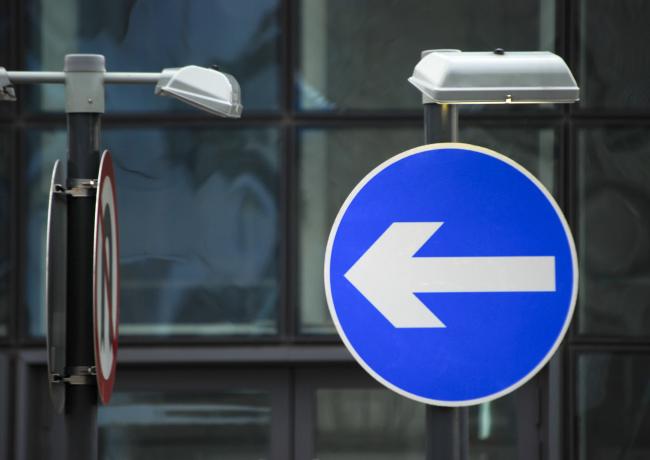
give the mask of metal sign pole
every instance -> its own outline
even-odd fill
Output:
[[[426,409],[426,460],[464,460],[468,458],[469,445],[468,408],[459,408],[437,407],[428,405]],[[457,105],[430,103],[424,103],[424,138],[425,144],[440,142],[458,142],[458,112]]]
[[[68,189],[73,192],[68,202],[68,269],[67,362],[69,373],[79,375],[79,385],[68,385],[65,416],[67,459],[97,459],[97,390],[94,375],[93,334],[93,245],[95,205],[95,186],[99,168],[100,119],[104,109],[104,95],[103,74],[105,68],[103,56],[94,55],[76,56],[66,56],[65,66],[66,78],[66,104],[68,135]]]
[[[467,460],[469,452],[469,426],[468,408],[457,408],[439,407],[428,405],[426,409],[426,460]],[[458,142],[458,109],[456,105],[435,103],[423,95],[424,127],[424,140],[425,144],[440,142]],[[426,56],[426,51],[422,53],[422,57]]]
[[[409,80],[423,94],[425,143],[444,142],[456,142],[458,135],[458,123],[457,106],[452,104],[465,103],[479,104],[490,103],[573,103],[579,99],[579,88],[568,66],[559,56],[546,52],[506,52],[500,47],[491,52],[462,52],[458,50],[424,50]],[[457,409],[440,408],[429,406],[427,410],[427,459],[467,459],[469,446],[467,408]],[[573,259],[574,278],[577,272],[577,262],[570,232],[556,204],[556,211],[564,225]],[[569,323],[576,300],[571,298],[564,322]],[[574,279],[572,287],[574,296],[578,284]],[[559,331],[559,341],[565,332]],[[554,203],[549,194],[549,202]]]
[[[105,152],[101,163],[99,153],[101,116],[104,112],[104,84],[156,84],[155,95],[173,97],[197,108],[222,117],[239,118],[243,109],[239,84],[233,76],[214,69],[191,65],[179,68],[164,69],[158,73],[136,72],[106,72],[104,55],[72,54],[65,56],[63,72],[8,71],[0,66],[0,101],[16,101],[15,84],[65,83],[68,136],[67,180],[65,184],[59,162],[54,165],[48,210],[48,245],[46,267],[48,376],[51,399],[56,412],[64,412],[67,460],[95,460],[98,454],[97,433],[98,385],[102,403],[108,404],[115,379],[117,340],[119,321],[119,248],[114,171],[109,153]],[[96,209],[96,197],[103,207]],[[99,327],[110,321],[109,328]]]
[[[97,390],[91,370],[94,361],[92,340],[93,336],[92,295],[94,208],[94,195],[68,200],[68,275],[67,356],[68,372],[72,374],[87,375],[89,379],[80,379],[80,385],[67,385],[65,420],[67,444],[67,459],[97,459]],[[96,177],[98,165],[99,114],[69,113],[68,120],[69,150],[68,155],[68,182],[70,188],[75,181]]]

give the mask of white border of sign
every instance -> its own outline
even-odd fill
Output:
[[[105,150],[102,156],[99,169],[95,213],[93,268],[93,335],[96,375],[99,396],[103,404],[108,404],[110,399],[115,381],[119,328],[120,283],[119,258],[119,230],[117,214],[116,186],[112,158],[109,151]],[[101,315],[99,297],[106,286],[104,270],[98,270],[99,266],[106,268],[105,260],[106,248],[110,251],[112,262],[109,266],[111,272],[108,281],[110,305],[108,305],[108,311]],[[105,207],[109,210],[111,219],[111,233],[113,240],[109,246],[105,245],[105,239],[100,240],[100,229],[104,236],[101,210]],[[102,321],[102,317],[110,319],[106,325]]]
[[[57,185],[63,190],[66,181],[64,163],[57,159],[53,167],[50,185],[46,239],[45,286],[46,314],[47,323],[46,332],[46,341],[49,391],[51,400],[56,413],[60,414],[64,412],[66,397],[65,385],[63,381],[53,382],[53,374],[57,374],[60,378],[64,376],[66,371],[66,356],[67,282],[67,199],[64,191],[57,191]]]
[[[553,197],[539,180],[521,165],[504,155],[483,147],[462,143],[435,143],[414,148],[401,153],[387,160],[375,168],[362,179],[354,188],[341,207],[332,226],[326,248],[324,268],[324,280],[326,297],[330,313],[338,333],[347,348],[359,364],[374,378],[380,383],[398,394],[419,402],[440,406],[453,407],[460,407],[476,405],[497,399],[512,392],[526,383],[542,369],[554,354],[560,345],[567,331],[574,313],[578,288],[578,261],[575,245],[570,228],[560,208]],[[446,149],[450,148],[467,149],[485,154],[508,164],[520,172],[540,190],[553,207],[564,229],[569,245],[571,254],[573,274],[573,284],[569,310],[562,328],[554,344],[544,358],[526,375],[510,386],[498,392],[479,398],[460,401],[449,401],[430,399],[410,393],[390,383],[372,369],[358,354],[348,339],[339,321],[332,297],[330,282],[330,264],[332,247],[339,225],[349,206],[359,192],[364,188],[366,184],[382,171],[391,165],[405,158],[425,151]]]

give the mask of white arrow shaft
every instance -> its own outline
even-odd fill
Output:
[[[371,246],[350,269],[345,276],[392,325],[399,328],[442,328],[447,327],[413,294],[420,293],[519,292],[552,292],[556,290],[555,275],[555,256],[459,257],[413,257],[417,252],[443,224],[442,222],[394,222]]]
[[[548,256],[532,257],[440,257],[430,258],[414,257],[408,263],[407,271],[404,276],[413,292],[428,293],[493,292],[555,292],[555,258]]]

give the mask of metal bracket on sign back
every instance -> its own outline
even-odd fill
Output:
[[[50,375],[50,381],[53,383],[66,383],[70,385],[91,385],[95,383],[96,370],[95,366],[76,366],[68,368],[67,367],[68,375],[64,376],[54,373]]]
[[[95,196],[97,185],[97,179],[71,179],[69,188],[64,190],[67,195],[74,197],[91,197]],[[58,186],[57,189],[58,192]]]

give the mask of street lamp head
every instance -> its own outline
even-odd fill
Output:
[[[0,101],[6,101],[13,102],[17,100],[15,91],[14,87],[12,83],[9,79],[7,72],[4,68],[0,67]]]
[[[233,76],[214,69],[191,65],[180,68],[164,69],[155,88],[155,94],[165,96],[171,96],[202,110],[224,117],[239,118],[242,111],[240,86]]]
[[[505,52],[501,48],[491,52],[462,52],[458,50],[439,50],[425,51],[408,81],[423,93],[423,103],[460,104],[547,103],[571,103],[579,100],[579,89],[570,70],[562,58],[550,52]]]

